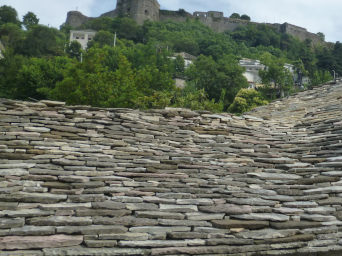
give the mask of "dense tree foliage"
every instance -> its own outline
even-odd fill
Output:
[[[17,11],[13,8],[9,6],[4,5],[0,7],[0,25],[2,25],[8,23],[12,23],[18,25],[20,25],[20,21],[18,20],[18,16]]]
[[[239,114],[249,111],[256,107],[264,105],[268,103],[268,101],[264,99],[263,95],[259,92],[253,89],[241,89],[236,96],[233,102],[230,106],[228,110],[231,112]]]
[[[22,22],[26,29],[30,30],[33,26],[38,25],[39,21],[39,20],[35,14],[31,12],[28,12],[23,18],[23,22]]]
[[[234,98],[238,91],[242,88],[247,87],[247,80],[242,76],[244,69],[237,65],[237,60],[232,56],[227,55],[220,59],[216,62],[211,56],[207,57],[202,54],[191,67],[187,71],[189,79],[189,83],[193,83],[197,89],[203,89],[207,92],[210,99],[214,99],[216,102],[223,101],[225,107],[227,107],[233,102]]]
[[[284,67],[285,63],[293,64],[300,76],[308,75],[312,82],[310,86],[323,83],[330,79],[332,70],[342,75],[342,44],[338,42],[314,47],[310,41],[301,42],[289,35],[280,33],[267,25],[249,25],[237,28],[234,32],[216,33],[194,18],[182,23],[170,22],[146,22],[141,27],[127,17],[113,19],[106,17],[92,19],[80,28],[99,31],[88,45],[88,50],[83,50],[78,42],[68,42],[70,27],[63,25],[60,30],[38,24],[39,20],[34,13],[29,12],[19,22],[16,10],[8,6],[1,6],[0,11],[0,38],[6,49],[4,58],[0,60],[0,97],[19,99],[48,99],[65,101],[69,104],[84,104],[102,107],[159,108],[168,106],[215,111],[229,111],[240,113],[263,104],[268,100],[287,95],[296,90],[293,78]],[[244,70],[237,63],[242,58],[260,59],[268,68],[260,72],[265,86],[256,90],[246,90],[247,82],[243,75]],[[183,57],[172,58],[176,52],[186,52],[198,57],[190,67],[186,69]],[[185,78],[187,86],[183,89],[176,88],[173,78]],[[250,20],[248,15],[233,14],[231,18]],[[115,47],[114,42],[115,33],[117,38]]]
[[[265,86],[261,89],[270,99],[274,99],[278,97],[283,97],[290,94],[294,89],[294,81],[293,76],[288,69],[284,68],[285,63],[284,59],[273,57],[270,53],[265,53],[262,57],[262,62],[268,67],[264,70],[261,70],[259,73],[263,83]]]

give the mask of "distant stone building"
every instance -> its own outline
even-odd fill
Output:
[[[268,68],[260,62],[260,60],[256,60],[244,58],[239,61],[240,66],[245,68],[246,69],[243,75],[247,80],[249,84],[249,88],[254,89],[258,87],[263,86],[261,76],[260,78],[259,72],[260,70],[264,70]],[[302,87],[305,85],[310,83],[310,81],[309,77],[305,76],[304,76],[299,72],[298,71],[295,66],[291,64],[285,63],[284,68],[288,70],[291,74],[292,75],[294,84],[298,86],[298,87]]]
[[[173,57],[170,58],[172,59],[176,59],[177,56],[181,56],[184,60],[185,69],[186,68],[187,68],[198,58],[190,54],[183,52],[179,52],[181,53],[175,53]]]
[[[158,21],[159,19],[159,14],[160,6],[157,0],[117,0],[116,15],[121,16],[125,16],[130,17],[135,20],[139,25],[143,24],[145,20]]]
[[[260,76],[259,75],[259,71],[265,69],[265,65],[261,64],[262,63],[258,60],[256,60],[244,58],[239,61],[239,64],[240,66],[245,68],[246,69],[243,75],[247,80],[249,84],[249,88],[253,88],[254,89],[262,84],[262,81]]]
[[[200,12],[195,12],[191,14],[181,9],[178,11],[160,10],[160,6],[157,0],[117,0],[116,9],[100,15],[102,16],[114,18],[115,17],[130,17],[140,25],[143,24],[145,20],[158,21],[165,21],[169,20],[177,22],[184,22],[188,19],[197,19],[201,22],[217,32],[233,31],[240,26],[245,26],[249,24],[260,24],[249,21],[224,17],[223,12],[216,11]],[[309,32],[305,29],[288,23],[280,24],[266,24],[266,25],[273,27],[279,32],[289,34],[303,41],[308,39],[312,41],[313,44],[319,44],[324,43],[319,35]],[[67,16],[66,24],[74,28],[77,28],[93,18],[88,17],[77,11],[70,11]]]
[[[75,41],[79,42],[84,50],[87,49],[88,42],[92,41],[94,38],[96,34],[96,31],[90,30],[71,30],[70,33],[70,42]]]
[[[185,69],[189,68],[189,66],[198,58],[190,54],[183,52],[179,52],[181,53],[175,53],[174,56],[173,56],[169,58],[174,60],[178,57],[176,56],[181,56],[184,60],[184,67]],[[184,89],[186,85],[186,81],[184,77],[176,77],[175,79],[174,77],[175,84],[177,88],[179,88]]]
[[[219,18],[224,18],[224,14],[225,13],[216,11],[200,12],[197,11],[193,13],[193,16],[196,17],[201,17],[208,18],[206,17]]]

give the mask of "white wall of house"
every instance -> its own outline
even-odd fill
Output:
[[[259,71],[265,69],[265,65],[261,64],[259,60],[245,59],[243,59],[239,61],[239,64],[240,66],[245,68],[246,70],[243,74],[244,76],[247,80],[250,85],[251,88],[255,88],[259,83],[260,85],[262,81],[260,76],[259,75]]]
[[[96,34],[96,31],[88,30],[71,30],[70,33],[70,42],[75,41],[79,42],[81,45],[83,50],[87,49],[88,42],[92,41],[94,38]]]

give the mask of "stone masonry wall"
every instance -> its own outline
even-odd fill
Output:
[[[83,106],[67,106],[63,103],[46,101],[35,103],[0,99],[0,256],[26,255],[47,255],[229,255],[233,256],[274,255],[341,255],[342,251],[342,103],[342,84],[323,86],[268,105],[241,117],[180,109],[171,109],[144,111],[125,109],[102,109]]]
[[[167,21],[169,20],[177,22],[185,22],[188,18],[197,19],[207,26],[217,32],[233,31],[240,26],[245,26],[249,24],[261,24],[259,23],[250,22],[238,19],[232,19],[224,17],[222,12],[211,11],[207,12],[195,12],[195,15],[185,12],[164,10],[160,10],[160,6],[157,0],[118,0],[117,3],[116,9],[103,14],[100,16],[105,16],[113,18],[121,15],[130,17],[137,22],[137,24],[142,25],[146,20],[157,21]],[[303,41],[309,38],[315,46],[323,43],[318,35],[313,33],[308,32],[305,28],[300,27],[286,23],[282,24],[267,24],[268,25],[274,27],[280,32],[289,34]],[[74,28],[78,28],[92,18],[85,16],[81,13],[76,11],[70,11],[67,16],[66,24]],[[196,13],[202,15],[196,17]]]

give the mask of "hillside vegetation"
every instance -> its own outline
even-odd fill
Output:
[[[69,104],[82,104],[103,107],[147,108],[184,107],[199,110],[243,112],[278,97],[281,89],[287,95],[296,91],[293,81],[283,67],[284,63],[294,64],[298,71],[309,76],[311,80],[311,86],[319,84],[331,79],[331,70],[342,74],[342,43],[328,44],[313,48],[310,41],[302,42],[288,35],[279,33],[272,28],[265,25],[251,25],[242,27],[231,33],[216,33],[196,20],[189,20],[183,23],[167,22],[147,22],[141,27],[129,18],[97,18],[81,27],[99,31],[89,46],[87,51],[83,51],[77,42],[68,43],[70,27],[62,26],[59,30],[39,24],[39,19],[32,13],[25,14],[23,21],[19,20],[16,10],[8,6],[1,6],[0,11],[0,39],[5,47],[4,58],[0,60],[0,97],[26,100],[31,99],[48,99],[65,101]],[[270,68],[261,75],[266,86],[258,91],[244,90],[248,85],[243,75],[244,70],[237,63],[242,58],[259,59]],[[199,57],[190,68],[185,69],[183,60],[180,56],[174,60],[170,58],[176,52],[185,52]],[[172,78],[179,77],[187,79],[187,86],[183,90],[176,88]],[[114,47],[114,32],[118,38]]]

